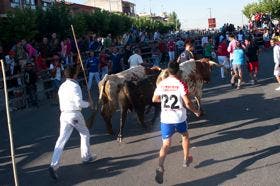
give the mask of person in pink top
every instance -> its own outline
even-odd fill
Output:
[[[230,61],[232,64],[233,58],[233,53],[236,47],[237,41],[235,38],[236,37],[232,34],[229,35],[229,40],[230,42],[228,47],[227,50],[230,54]]]
[[[24,39],[23,38],[22,43],[24,48],[28,55],[29,60],[33,60],[35,59],[37,55],[37,51],[36,50],[30,43],[26,43],[28,42]]]

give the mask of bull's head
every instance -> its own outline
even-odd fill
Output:
[[[201,66],[200,69],[202,70],[199,70],[201,74],[203,80],[207,83],[210,81],[211,75],[211,67],[215,67],[213,66],[220,67],[224,67],[224,66],[217,63],[208,59],[209,58],[204,58],[200,60],[201,64],[200,62],[201,65],[197,65],[197,66]]]

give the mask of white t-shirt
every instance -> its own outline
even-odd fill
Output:
[[[85,108],[89,107],[89,103],[83,100],[82,97],[82,92],[80,87],[78,83],[73,80],[67,79],[66,80],[60,87],[58,91],[59,101],[60,105],[60,109],[62,112],[65,111],[82,110],[80,109]]]
[[[50,78],[54,80],[55,79],[61,81],[61,76],[62,72],[64,69],[62,65],[60,66],[62,67],[57,67],[56,70],[56,74],[54,78]],[[51,70],[55,68],[53,64],[50,64],[50,66],[49,70]]]
[[[130,68],[135,67],[143,63],[143,60],[141,56],[137,54],[133,54],[133,55],[129,57],[128,62],[130,64]]]
[[[188,93],[188,89],[187,84],[174,77],[168,77],[160,82],[156,89],[154,94],[161,97],[161,123],[168,124],[173,124],[180,123],[186,121],[187,117],[186,113],[186,109],[184,105],[182,97]]]

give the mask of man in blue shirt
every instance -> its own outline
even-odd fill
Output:
[[[114,74],[118,73],[122,71],[122,55],[119,53],[117,48],[115,47],[114,46],[112,53],[110,57],[111,65],[111,73]]]
[[[90,56],[86,61],[86,68],[87,66],[89,73],[88,84],[88,88],[90,91],[92,84],[93,80],[93,76],[95,79],[97,84],[99,83],[100,79],[100,73],[99,75],[100,68],[100,64],[98,59],[95,55],[95,52],[94,51],[90,51]]]
[[[233,75],[231,79],[231,84],[233,88],[235,85],[235,81],[237,78],[237,89],[240,89],[241,83],[243,79],[243,67],[245,63],[246,59],[245,57],[245,53],[242,47],[240,42],[238,42],[237,41],[235,50],[233,52],[233,57],[232,66],[234,74]]]

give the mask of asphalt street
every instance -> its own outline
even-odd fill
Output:
[[[235,185],[256,185],[275,186],[280,184],[280,106],[280,92],[273,90],[278,86],[273,76],[273,62],[271,50],[262,53],[260,57],[260,63],[259,84],[250,86],[247,75],[243,88],[239,90],[232,89],[228,83],[229,79],[222,80],[219,75],[219,69],[213,69],[212,80],[204,89],[202,102],[205,115],[198,120],[193,114],[188,114],[190,141],[191,139],[191,153],[194,160],[189,168],[182,168],[182,151],[179,134],[173,136],[173,143],[165,163],[165,170],[164,185],[192,185],[196,186]],[[82,165],[80,157],[80,139],[77,132],[73,132],[63,154],[59,175],[59,179],[56,183],[49,177],[47,169],[49,165],[54,146],[59,132],[59,108],[44,101],[38,109],[29,109],[12,113],[13,126],[17,167],[20,185],[29,186],[48,186],[53,185],[57,186],[80,185],[118,185],[122,186],[143,185],[157,185],[154,180],[155,170],[157,166],[158,151],[161,146],[161,140],[159,124],[159,120],[148,130],[143,129],[137,124],[135,114],[130,112],[124,132],[124,139],[122,143],[118,143],[115,137],[106,134],[105,125],[99,114],[91,132],[91,150],[98,155],[98,160],[88,165]],[[9,153],[10,153],[7,126],[2,113],[0,129],[0,185],[13,185],[12,168]],[[117,131],[119,115],[115,113],[113,120],[114,130]],[[90,115],[86,109],[85,116]],[[147,120],[152,117],[148,113]]]

